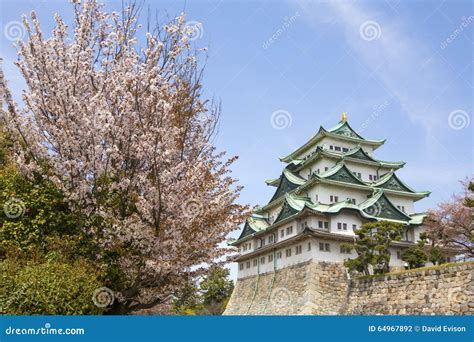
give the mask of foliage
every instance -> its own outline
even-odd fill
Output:
[[[428,260],[434,264],[441,264],[446,262],[446,257],[445,253],[442,248],[433,244],[433,242],[429,240],[429,235],[426,233],[422,233],[419,240],[416,245],[406,250],[402,253],[402,260],[406,261],[409,265],[409,268],[416,268],[424,266]]]
[[[80,218],[79,225],[98,247],[99,262],[108,264],[110,282],[117,291],[117,311],[123,313],[154,306],[183,286],[184,280],[205,273],[198,265],[211,264],[231,251],[221,244],[230,231],[236,230],[246,216],[248,208],[235,203],[241,189],[229,175],[231,165],[236,158],[224,159],[224,154],[216,152],[212,142],[219,115],[219,106],[202,97],[201,69],[198,65],[199,52],[191,51],[190,32],[182,15],[163,27],[155,27],[144,37],[137,37],[137,8],[133,3],[121,13],[106,13],[95,0],[73,1],[75,19],[69,27],[58,14],[51,38],[45,38],[35,12],[23,20],[28,39],[19,42],[18,65],[28,87],[23,93],[24,108],[15,103],[2,73],[0,77],[1,116],[14,142],[15,162],[21,173],[31,181],[39,174],[58,189],[76,218]],[[41,241],[42,234],[33,227],[26,227],[18,239],[27,243]]]
[[[195,282],[191,281],[178,293],[174,303],[174,310],[178,313],[184,315],[220,315],[223,313],[234,288],[233,282],[229,278],[229,269],[215,265],[210,267],[198,286]]]
[[[344,264],[350,270],[362,272],[366,275],[370,275],[370,267],[373,267],[374,273],[387,273],[389,270],[390,252],[388,248],[391,242],[400,240],[403,229],[403,225],[399,223],[395,223],[387,221],[381,221],[363,224],[360,228],[355,230],[357,238],[353,246],[348,244],[343,244],[343,248],[354,248],[358,255],[355,259],[347,259]]]
[[[473,180],[463,182],[463,193],[454,195],[450,201],[440,203],[436,209],[430,210],[428,216],[423,223],[428,227],[427,232],[434,244],[446,248],[458,250],[459,254],[463,254],[468,258],[474,256],[474,226],[473,221],[474,211],[473,207],[474,197],[474,189]]]
[[[0,218],[0,313],[12,315],[51,314],[98,314],[104,311],[93,304],[92,297],[93,291],[101,285],[102,274],[98,265],[91,260],[95,250],[90,240],[76,225],[77,219],[68,208],[61,193],[53,183],[36,175],[31,180],[22,176],[11,162],[11,142],[0,126],[0,205],[2,211]]]
[[[423,248],[418,245],[409,248],[402,253],[402,260],[407,262],[409,266],[409,268],[414,268],[423,267],[425,264],[427,260],[427,256]]]
[[[76,261],[70,264],[59,261],[46,261],[42,263],[30,262],[23,264],[13,259],[6,259],[0,262],[0,272],[1,276],[0,287],[0,314],[15,315],[74,315],[99,314],[104,310],[94,305],[92,298],[95,289],[101,287],[97,272],[92,264],[85,261]]]
[[[190,280],[186,283],[187,284],[176,292],[175,299],[173,302],[173,310],[177,313],[183,315],[196,315],[198,310],[202,309],[201,299],[199,295],[199,289],[196,283]]]
[[[230,274],[229,269],[222,267],[214,266],[209,269],[208,273],[204,278],[200,285],[201,294],[203,301],[205,314],[212,315],[221,315],[224,311],[228,301],[229,300],[234,288],[233,282],[228,278]]]
[[[6,250],[11,247],[17,247],[25,251],[32,246],[40,245],[44,246],[47,236],[70,235],[77,234],[76,219],[71,213],[57,188],[51,181],[38,179],[32,181],[20,175],[12,165],[0,169],[0,206],[3,210],[0,220],[0,256],[5,254]],[[11,217],[7,216],[13,205],[17,205],[20,211]]]

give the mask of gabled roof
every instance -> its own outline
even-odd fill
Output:
[[[399,189],[389,184],[390,176],[395,176],[393,170],[381,177],[380,180],[374,183],[368,183],[363,181],[353,174],[344,162],[344,160],[342,160],[329,170],[320,174],[313,173],[310,178],[306,180],[296,175],[290,171],[285,170],[283,176],[283,181],[280,181],[282,177],[278,178],[278,187],[274,195],[268,204],[255,210],[256,213],[261,213],[274,207],[281,204],[283,200],[282,198],[283,194],[293,193],[300,193],[318,183],[324,183],[355,188],[369,192],[369,193],[375,189],[382,189],[386,190],[388,194],[394,195],[405,196],[418,200],[430,195],[430,191],[417,192],[412,189],[403,183],[397,178],[398,182],[403,185],[406,189]],[[297,186],[293,185],[298,182]],[[291,183],[290,180],[296,183]]]
[[[327,130],[321,126],[316,134],[311,137],[306,143],[285,157],[281,157],[280,160],[287,163],[298,158],[295,157],[311,148],[319,141],[324,137],[332,137],[336,139],[359,143],[373,146],[375,148],[383,144],[386,140],[369,140],[363,138],[355,132],[347,122],[343,122],[341,121],[338,125],[329,130]]]
[[[400,210],[389,200],[381,189],[375,191],[372,197],[358,205],[354,204],[347,200],[342,201],[330,204],[314,203],[308,198],[289,194],[285,195],[281,210],[274,222],[270,225],[265,219],[261,218],[264,222],[257,228],[253,228],[247,222],[241,235],[238,240],[232,242],[232,245],[236,244],[243,238],[249,235],[258,233],[272,227],[273,225],[278,224],[282,221],[301,215],[307,211],[319,214],[334,215],[338,214],[342,210],[351,210],[367,220],[378,221],[385,220],[404,224],[415,225],[421,225],[426,214],[422,213],[414,214],[410,216]]]
[[[365,186],[368,185],[354,175],[347,167],[343,161],[338,163],[331,169],[319,175],[315,175],[315,177],[333,180],[347,183],[351,183]]]
[[[290,194],[286,194],[285,197],[282,208],[279,214],[273,223],[276,223],[280,221],[296,214],[302,210],[307,204],[311,203],[309,199],[305,197],[298,196]]]
[[[340,121],[336,126],[328,130],[328,132],[341,135],[348,137],[364,140],[366,140],[364,138],[357,133],[352,128],[347,121]]]
[[[360,145],[359,146],[347,152],[342,154],[342,158],[344,158],[348,157],[363,160],[370,161],[378,163],[378,162],[380,162],[373,158],[364,151]]]
[[[413,193],[417,192],[401,181],[392,169],[391,171],[382,176],[378,181],[372,184],[372,186],[389,190],[399,191]],[[420,193],[428,195],[431,193],[426,191]]]
[[[366,153],[360,145],[359,146],[347,152],[343,153],[339,153],[330,151],[317,146],[313,153],[311,153],[309,157],[305,159],[299,159],[290,161],[287,167],[291,167],[292,171],[297,171],[301,170],[304,166],[312,161],[317,159],[323,156],[334,159],[339,160],[344,160],[349,161],[355,163],[359,163],[372,165],[382,167],[397,169],[403,167],[406,163],[402,161],[395,162],[391,162],[383,161],[375,159]]]
[[[273,196],[269,202],[271,202],[275,200],[305,183],[306,180],[294,174],[290,171],[285,169],[279,179],[278,187]]]
[[[241,233],[239,237],[236,241],[240,240],[247,236],[255,233],[259,231],[264,230],[270,226],[266,219],[263,219],[265,218],[259,216],[253,215],[252,217],[248,218]]]
[[[369,215],[374,217],[392,220],[406,222],[410,222],[411,217],[400,210],[388,199],[382,190],[376,190],[373,196],[364,202],[359,205],[359,208]]]

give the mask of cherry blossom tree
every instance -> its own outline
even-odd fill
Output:
[[[433,243],[437,244],[460,251],[460,254],[465,254],[466,257],[474,257],[474,228],[473,219],[474,211],[472,203],[473,199],[474,184],[472,180],[463,182],[463,192],[453,196],[451,200],[439,204],[437,208],[430,211],[424,223],[428,226],[428,234]]]
[[[231,165],[236,158],[224,159],[224,153],[218,153],[212,143],[219,117],[219,105],[202,97],[202,68],[198,59],[202,52],[191,47],[192,28],[187,28],[184,15],[180,15],[166,25],[145,30],[138,23],[138,7],[132,4],[119,13],[108,13],[95,0],[73,1],[75,19],[70,28],[57,14],[51,37],[46,37],[35,13],[23,18],[28,38],[18,43],[18,66],[27,84],[22,96],[22,104],[15,103],[2,71],[0,77],[1,117],[15,142],[16,162],[21,172],[28,176],[39,174],[55,183],[64,194],[72,210],[78,214],[78,224],[92,237],[99,247],[97,255],[98,267],[112,267],[116,276],[107,284],[116,291],[115,305],[122,313],[157,305],[179,288],[182,280],[202,272],[205,266],[220,260],[230,252],[223,242],[228,234],[237,228],[247,214],[249,208],[235,203],[241,189],[229,174]]]

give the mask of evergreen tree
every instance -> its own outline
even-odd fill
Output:
[[[390,253],[389,248],[391,241],[400,241],[403,228],[403,224],[384,221],[365,223],[361,228],[355,230],[355,234],[357,235],[357,239],[354,245],[347,244],[343,244],[343,248],[354,248],[358,255],[355,259],[346,260],[344,264],[350,270],[354,270],[369,275],[371,265],[376,273],[384,273],[389,272]]]

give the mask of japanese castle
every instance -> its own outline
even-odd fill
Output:
[[[267,204],[254,210],[253,214],[245,223],[242,233],[231,245],[239,248],[240,254],[238,258],[238,278],[242,278],[273,271],[310,260],[318,261],[341,262],[348,258],[355,258],[358,254],[353,250],[349,250],[340,244],[354,241],[355,237],[354,230],[367,222],[386,220],[405,224],[402,241],[393,241],[390,247],[391,254],[390,267],[401,267],[406,264],[401,259],[401,252],[414,244],[425,229],[422,224],[425,214],[414,212],[414,203],[430,194],[428,191],[419,192],[414,190],[399,179],[395,172],[404,166],[404,162],[390,162],[378,160],[373,156],[375,150],[384,144],[385,140],[367,140],[354,131],[347,121],[347,115],[343,112],[341,120],[333,129],[322,128],[303,145],[285,157],[279,159],[287,164],[279,177],[265,181],[267,185],[276,187],[274,194]]]

